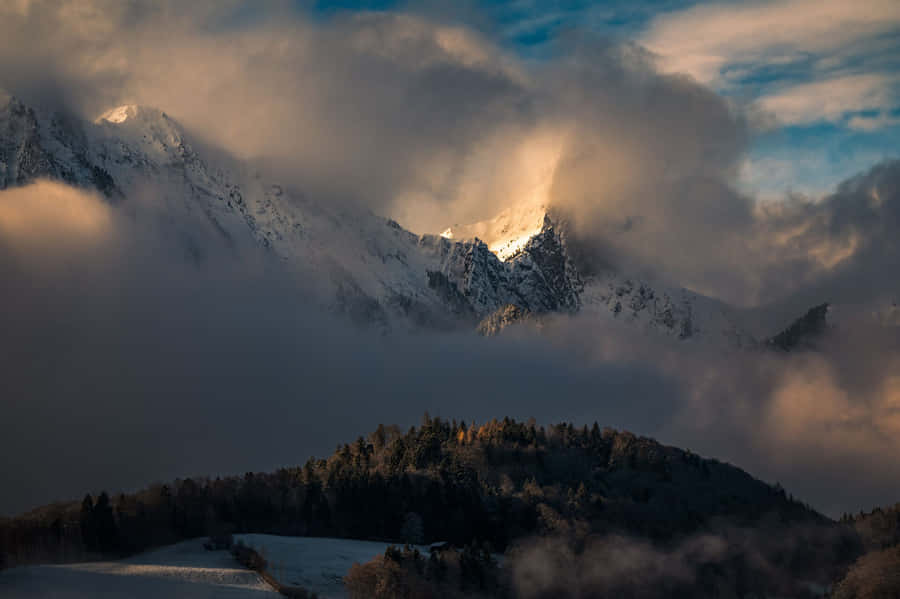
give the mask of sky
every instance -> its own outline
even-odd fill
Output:
[[[731,354],[644,338],[630,330],[582,319],[488,341],[469,333],[383,336],[354,330],[302,302],[305,281],[253,254],[236,258],[196,228],[197,243],[209,257],[203,269],[185,263],[168,234],[140,224],[174,222],[193,230],[190,213],[165,213],[166,183],[149,180],[118,209],[91,192],[47,181],[0,191],[0,278],[5,284],[0,313],[0,361],[6,393],[0,396],[0,474],[12,490],[0,497],[0,514],[101,488],[128,489],[178,476],[264,470],[303,462],[384,423],[414,424],[423,413],[468,420],[508,416],[615,426],[734,463],[769,482],[778,482],[832,516],[900,499],[900,391],[897,329],[874,327],[866,315],[899,299],[900,174],[897,152],[898,3],[881,1],[728,3],[636,2],[606,4],[509,2],[322,3],[213,1],[21,0],[0,5],[0,87],[41,109],[65,110],[89,122],[113,106],[133,102],[165,110],[204,154],[219,152],[320,203],[358,204],[419,234],[490,217],[534,193],[567,215],[585,275],[607,266],[686,287],[750,311],[777,308],[787,320],[824,301],[838,302],[852,323],[814,355]]]
[[[654,53],[664,71],[688,75],[741,105],[759,113],[754,139],[742,166],[739,181],[744,190],[767,199],[777,199],[791,192],[820,197],[844,179],[880,160],[898,157],[900,132],[900,5],[890,0],[867,0],[849,3],[838,0],[807,0],[694,2],[687,0],[586,2],[578,0],[566,1],[515,0],[510,1],[472,0],[453,4],[453,9],[436,2],[405,2],[397,0],[298,3],[299,7],[326,19],[347,10],[408,10],[442,15],[447,20],[467,23],[515,54],[534,61],[552,60],[555,39],[569,31],[584,30],[613,39],[634,41]]]

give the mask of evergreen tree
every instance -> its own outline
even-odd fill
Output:
[[[97,547],[100,552],[108,554],[114,554],[119,552],[118,528],[108,494],[105,491],[100,494],[94,507],[93,513],[94,527],[97,540]]]
[[[88,552],[95,552],[99,551],[98,540],[94,515],[94,503],[91,495],[87,494],[82,501],[79,520],[82,540],[85,548]]]

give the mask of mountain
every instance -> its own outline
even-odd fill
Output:
[[[57,179],[76,186],[98,190],[111,201],[128,201],[152,188],[156,207],[165,213],[177,231],[180,222],[197,223],[195,216],[228,248],[239,248],[250,244],[318,276],[316,283],[326,304],[357,321],[389,327],[404,323],[442,327],[475,322],[508,302],[539,312],[578,309],[579,282],[549,221],[513,260],[503,262],[479,240],[457,242],[435,235],[415,235],[394,222],[361,209],[318,202],[278,184],[267,182],[234,159],[208,159],[195,150],[183,128],[163,111],[137,106],[121,106],[88,123],[67,116],[39,112],[10,97],[0,112],[0,188],[21,185],[40,178]],[[190,256],[203,252],[190,230],[179,230],[176,235]]]
[[[796,320],[784,330],[766,341],[766,346],[783,351],[790,351],[813,347],[815,341],[828,329],[827,317],[829,309],[829,303],[824,303],[810,309],[806,314]]]
[[[500,334],[503,330],[511,325],[527,321],[537,322],[537,320],[531,312],[514,304],[507,304],[490,314],[479,322],[477,330],[482,336],[494,336]]]
[[[740,312],[723,303],[682,288],[674,288],[612,270],[586,277],[579,273],[568,250],[566,235],[539,201],[509,208],[490,221],[448,228],[440,235],[411,233],[396,222],[355,206],[319,201],[299,191],[266,179],[241,161],[201,147],[175,120],[161,110],[133,105],[118,106],[92,122],[31,108],[7,94],[0,101],[0,190],[45,177],[99,192],[110,202],[127,206],[142,200],[156,212],[155,222],[189,260],[204,261],[210,238],[224,251],[240,256],[242,252],[259,250],[296,272],[317,302],[357,323],[389,330],[423,327],[441,329],[476,328],[480,322],[482,333],[496,334],[525,314],[535,317],[545,314],[582,312],[596,318],[622,321],[639,329],[684,340],[753,348],[760,344],[741,325]]]
[[[705,342],[754,347],[758,343],[739,323],[737,311],[723,303],[682,288],[675,288],[610,269],[588,276],[579,275],[570,264],[578,295],[575,308],[596,318],[612,318],[626,323],[639,329],[684,340],[702,338]],[[481,239],[501,260],[515,260],[535,237],[542,234],[548,222],[562,221],[560,240],[564,252],[568,249],[564,221],[557,213],[550,220],[548,205],[537,196],[502,210],[495,218],[466,225],[455,224],[445,229],[440,235],[455,240]],[[533,311],[521,303],[511,302],[510,306],[503,306],[480,323],[479,332],[491,335],[498,334],[505,327],[520,321],[526,314],[533,315]]]
[[[459,240],[479,238],[487,244],[490,250],[502,260],[507,260],[523,249],[528,241],[542,230],[549,207],[538,197],[534,197],[507,208],[491,219],[464,225],[456,224],[447,228],[441,233],[442,237]]]

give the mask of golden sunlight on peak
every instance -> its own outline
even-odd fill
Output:
[[[136,115],[137,111],[137,106],[133,105],[122,105],[107,111],[96,119],[95,123],[100,124],[104,122],[119,124]]]
[[[532,135],[516,146],[510,154],[506,170],[492,175],[489,185],[484,183],[481,177],[475,178],[464,185],[463,195],[470,199],[490,195],[506,199],[499,211],[489,218],[467,224],[456,224],[445,229],[441,236],[450,239],[481,239],[502,261],[510,258],[523,249],[529,239],[541,231],[545,216],[551,203],[550,193],[556,170],[565,145],[565,134],[558,130],[545,130]]]

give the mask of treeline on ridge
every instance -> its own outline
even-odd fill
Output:
[[[127,494],[87,496],[80,502],[52,504],[0,522],[0,561],[4,567],[31,563],[72,561],[129,555],[153,547],[224,531],[355,538],[416,543],[440,541],[460,547],[476,542],[500,553],[515,540],[535,536],[575,536],[594,533],[635,535],[662,543],[721,525],[750,527],[801,522],[824,527],[838,526],[787,495],[782,488],[761,482],[735,467],[625,432],[563,423],[545,427],[504,418],[475,426],[426,416],[421,425],[404,432],[394,426],[381,426],[367,437],[339,447],[328,459],[310,459],[303,465],[270,473],[218,478],[186,478]],[[850,540],[846,551],[857,551]]]

